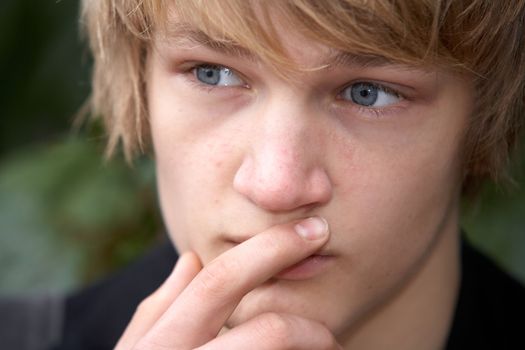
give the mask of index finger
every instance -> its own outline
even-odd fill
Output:
[[[313,217],[294,223],[276,226],[254,236],[250,239],[227,251],[205,266],[171,306],[146,337],[145,340],[151,339],[158,346],[181,348],[192,348],[204,344],[215,337],[244,295],[288,267],[311,255],[326,243],[329,235],[328,226],[323,218]]]

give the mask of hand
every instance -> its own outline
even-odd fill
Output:
[[[116,350],[140,349],[157,350],[198,348],[203,350],[220,349],[341,349],[331,332],[324,326],[317,322],[290,314],[266,313],[257,316],[223,334],[218,334],[244,295],[284,269],[316,252],[328,240],[328,227],[324,220],[309,218],[298,223],[275,226],[255,236],[222,254],[203,268],[198,258],[193,252],[184,253],[179,259],[173,272],[159,289],[141,303],[126,330],[116,346]]]

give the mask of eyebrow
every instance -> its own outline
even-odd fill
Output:
[[[171,44],[185,48],[191,48],[192,45],[205,47],[228,56],[232,56],[245,59],[255,62],[259,61],[258,57],[253,52],[231,40],[226,39],[222,40],[218,40],[214,39],[204,32],[189,24],[180,23],[170,23],[167,28],[166,37]],[[362,68],[373,67],[379,67],[396,64],[396,62],[383,56],[378,55],[353,53],[348,51],[342,51],[334,49],[330,55],[324,58],[314,66],[313,70],[332,69],[345,66]]]
[[[184,48],[193,48],[193,46],[202,46],[229,56],[233,56],[247,59],[251,61],[257,61],[257,58],[255,54],[249,50],[227,39],[219,40],[214,39],[204,32],[195,28],[190,25],[182,23],[168,24],[166,39],[173,45]]]
[[[388,58],[383,56],[370,54],[359,54],[350,52],[342,51],[335,51],[335,55],[328,58],[325,63],[329,68],[336,67],[344,66],[371,67],[378,67],[390,65],[399,64]]]

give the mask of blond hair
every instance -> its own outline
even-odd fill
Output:
[[[272,15],[283,19],[301,34],[335,49],[412,65],[433,66],[470,74],[474,82],[476,101],[465,138],[464,189],[486,178],[497,180],[505,177],[509,157],[516,145],[525,107],[525,0],[474,0],[468,1],[446,0],[271,0],[264,1],[234,0],[176,0],[168,2],[161,0],[82,0],[82,22],[94,57],[93,88],[91,104],[93,114],[102,116],[109,136],[107,154],[112,154],[120,140],[128,160],[147,146],[149,134],[145,90],[145,71],[146,59],[154,34],[164,29],[168,18],[168,8],[174,8],[182,25],[187,25],[201,31],[215,41],[233,43],[249,50],[274,67],[286,67],[293,69],[270,24]]]

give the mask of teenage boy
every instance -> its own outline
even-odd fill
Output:
[[[108,348],[118,342],[116,349],[391,349],[520,348],[524,289],[460,240],[460,197],[474,192],[482,179],[500,179],[523,119],[525,62],[524,37],[525,1],[386,0],[280,1],[212,0],[206,1],[84,0],[83,17],[95,59],[93,94],[93,111],[103,116],[108,129],[110,154],[121,141],[128,158],[151,143],[156,163],[159,198],[168,233],[180,256],[174,270],[159,288],[176,256],[170,244],[124,274],[67,300],[63,348]]]

